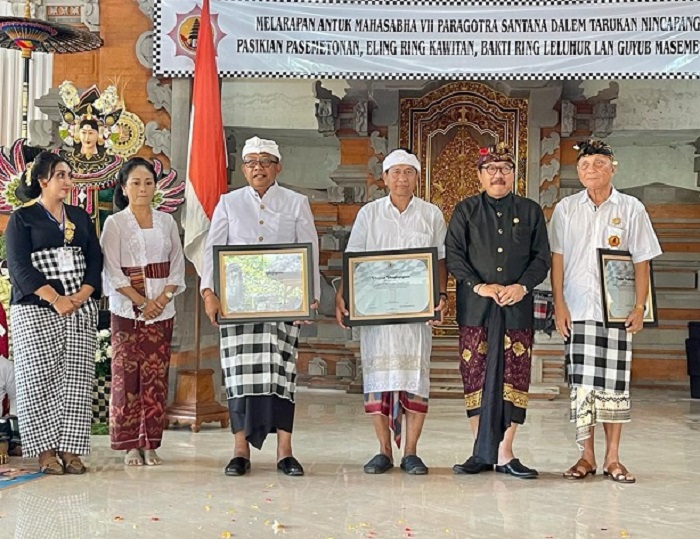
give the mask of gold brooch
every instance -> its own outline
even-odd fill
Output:
[[[65,223],[64,234],[64,238],[66,242],[67,243],[71,243],[74,238],[75,229],[75,225],[71,221],[66,219]]]
[[[616,217],[612,219],[612,224],[615,225],[619,225],[621,223],[621,219],[618,217]]]
[[[620,243],[620,237],[616,235],[612,235],[608,238],[608,242],[609,246],[614,247],[619,247]]]

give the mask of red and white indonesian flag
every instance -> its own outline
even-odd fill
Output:
[[[188,167],[186,179],[185,202],[182,217],[182,224],[184,231],[184,253],[193,264],[200,275],[203,267],[203,251],[214,210],[221,195],[227,191],[227,161],[222,118],[220,92],[215,50],[210,15],[209,0],[203,0],[195,60]]]

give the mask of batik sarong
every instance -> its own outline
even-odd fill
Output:
[[[113,356],[111,368],[112,376],[110,401],[109,424],[111,447],[115,450],[127,450],[139,448],[154,450],[160,447],[163,433],[164,418],[168,392],[168,374],[174,318],[151,323],[117,316],[112,313],[111,319]]]
[[[583,443],[591,434],[591,429],[597,422],[622,423],[630,421],[630,400],[629,387],[631,371],[632,349],[632,336],[623,329],[607,328],[602,323],[593,321],[575,321],[572,325],[571,337],[566,341],[566,369],[570,390],[570,420],[576,423],[576,442],[583,449]]]
[[[524,423],[529,398],[528,394],[530,381],[533,330],[519,329],[505,331],[504,346],[503,400],[513,408],[511,421],[520,424]],[[460,329],[460,370],[464,386],[466,414],[471,417],[480,413],[483,390],[486,374],[486,360],[488,349],[487,328],[463,326]]]

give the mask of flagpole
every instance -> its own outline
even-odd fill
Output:
[[[199,291],[200,289],[200,276],[197,274],[196,281],[194,315],[194,338],[195,360],[195,369],[199,371],[201,363],[201,295]]]
[[[216,63],[216,49],[213,36],[209,0],[203,0],[200,17],[201,21],[197,42],[192,97],[192,108],[186,184],[186,201],[183,224],[185,232],[184,253],[194,263],[197,274],[194,307],[194,347],[195,369],[179,369],[174,402],[166,410],[165,418],[167,422],[189,423],[194,432],[198,432],[203,422],[220,421],[222,429],[229,426],[228,408],[219,404],[216,398],[221,382],[214,382],[215,371],[210,368],[201,368],[201,321],[202,299],[200,294],[202,251],[216,204],[221,195],[226,192],[226,161],[219,86],[220,80]],[[212,178],[212,163],[215,170]]]

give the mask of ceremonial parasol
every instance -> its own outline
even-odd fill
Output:
[[[22,95],[22,137],[27,138],[27,121],[29,98],[29,86],[30,60],[34,51],[61,54],[82,52],[100,48],[103,44],[102,39],[97,35],[87,31],[38,19],[31,18],[30,7],[30,1],[26,0],[25,5],[24,18],[4,16],[0,18],[0,47],[10,49],[17,49],[21,51],[21,55],[24,60]]]

